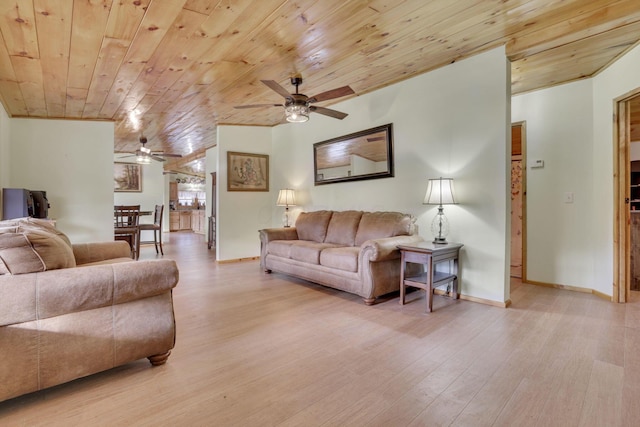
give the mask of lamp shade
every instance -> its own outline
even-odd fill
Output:
[[[423,203],[424,204],[440,205],[451,204],[457,204],[452,178],[437,178],[435,179],[429,179],[427,189]]]
[[[279,192],[277,202],[277,206],[295,206],[295,193],[293,189],[280,189]]]

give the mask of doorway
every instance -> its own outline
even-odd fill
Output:
[[[615,197],[614,214],[614,280],[612,301],[622,303],[629,301],[631,291],[640,289],[640,112],[640,88],[615,100],[614,136],[615,151],[618,155],[614,159],[614,193]]]
[[[526,137],[526,129],[525,122],[517,122],[512,124],[511,134],[511,241],[510,274],[512,278],[517,278],[524,281],[526,274],[526,161],[525,157]]]

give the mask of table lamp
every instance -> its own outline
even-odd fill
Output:
[[[285,206],[285,212],[283,218],[283,223],[286,228],[290,227],[289,220],[289,206],[295,206],[295,193],[293,189],[280,189],[279,192],[277,202],[277,206]]]
[[[443,211],[443,205],[448,204],[457,204],[453,184],[453,178],[441,178],[429,179],[426,193],[423,204],[438,205],[438,212],[432,222],[431,226],[431,230],[434,235],[433,243],[438,244],[447,244],[446,237],[449,232],[449,223]]]

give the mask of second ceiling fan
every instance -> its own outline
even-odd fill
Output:
[[[183,156],[179,154],[172,154],[160,152],[153,152],[144,145],[147,143],[147,139],[145,136],[141,136],[139,140],[142,146],[135,151],[135,153],[130,153],[130,155],[122,157],[122,158],[134,156],[136,157],[136,162],[140,164],[149,164],[151,161],[151,159],[158,161],[164,162],[166,157],[174,157],[179,158]]]
[[[349,114],[323,107],[311,105],[315,103],[353,94],[355,93],[349,86],[345,86],[324,92],[311,97],[299,93],[298,87],[303,81],[301,77],[292,77],[291,82],[296,88],[295,93],[291,94],[277,82],[272,80],[261,80],[261,82],[285,98],[285,104],[257,104],[234,106],[238,109],[266,107],[278,106],[276,107],[284,107],[287,121],[292,122],[305,122],[308,120],[310,111],[342,120]]]

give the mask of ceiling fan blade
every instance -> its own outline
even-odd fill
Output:
[[[234,108],[239,109],[253,108],[268,107],[276,107],[278,106],[283,107],[283,104],[253,104],[251,105],[246,105],[234,106]]]
[[[325,115],[331,117],[336,118],[341,120],[348,116],[348,114],[339,111],[317,106],[310,106],[309,109],[314,112]]]
[[[175,154],[159,152],[154,152],[151,154],[163,157],[172,157],[179,158],[184,157],[180,154]]]
[[[137,155],[133,153],[130,153],[124,156],[118,157],[121,159],[131,157],[133,157]]]
[[[314,96],[309,99],[309,102],[320,102],[336,98],[345,96],[350,95],[355,93],[352,88],[348,86],[345,86],[338,88],[321,93]]]
[[[282,96],[288,99],[291,95],[287,90],[278,83],[276,81],[270,80],[261,80],[261,82]]]
[[[159,161],[164,162],[165,160],[164,158],[154,155],[150,155],[148,156],[157,161]]]

